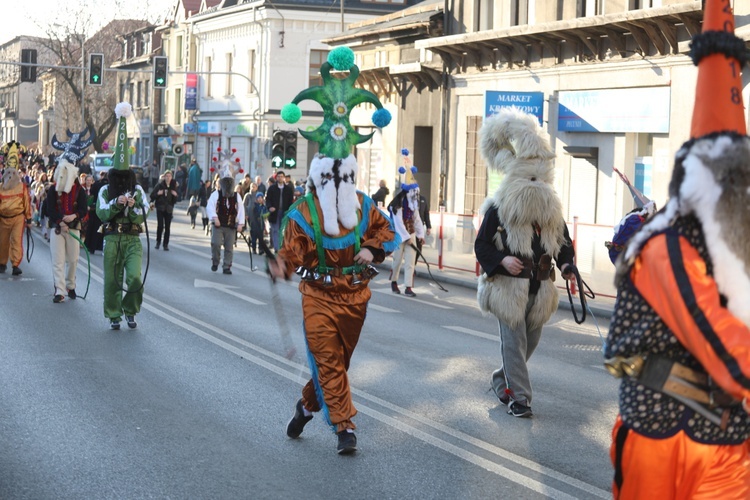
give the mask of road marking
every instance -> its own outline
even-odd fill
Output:
[[[232,290],[234,288],[239,288],[235,286],[222,284],[198,279],[194,279],[194,288],[211,288],[253,304],[258,305],[266,305],[266,303]]]
[[[196,250],[180,244],[175,245],[173,242],[170,246],[172,248],[176,248],[180,250],[200,256],[206,258],[210,260],[211,257],[210,252],[204,252]],[[233,261],[232,266],[233,269],[238,269],[243,270],[249,272],[254,272],[250,267],[238,264]],[[257,271],[257,265],[256,268]]]
[[[237,337],[154,298],[144,294],[143,308],[213,344],[244,359],[302,386],[307,382],[307,377],[303,377],[306,367]],[[381,406],[393,412],[407,417],[468,444],[486,451],[530,470],[591,494],[599,498],[609,498],[611,493],[525,458],[452,428],[436,422],[370,394],[352,387],[352,393],[358,397]],[[356,405],[359,411],[385,424],[398,429],[424,442],[522,486],[551,498],[568,499],[578,498],[529,477],[506,468],[478,455],[360,403]],[[268,361],[218,338],[213,335],[219,335],[260,354],[289,367],[293,372]],[[91,278],[103,285],[103,278],[92,273]],[[183,320],[188,320],[212,332],[211,334]],[[99,267],[92,266],[97,272],[103,272]],[[181,317],[176,317],[164,311],[169,311]]]
[[[499,342],[500,340],[499,334],[495,334],[493,335],[459,326],[444,326],[444,328],[455,331],[494,341]]]
[[[370,302],[368,305],[368,309],[373,309],[380,312],[391,313],[401,313],[401,311],[400,311],[382,306]]]
[[[434,307],[448,310],[453,309],[452,307],[443,305],[428,301],[414,298],[407,298],[406,299],[411,302],[415,302]],[[372,289],[372,291],[380,293],[387,294],[392,293],[389,288],[384,288],[382,289]]]

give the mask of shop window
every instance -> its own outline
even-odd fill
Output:
[[[310,50],[309,77],[309,86],[319,86],[324,83],[320,74],[320,67],[326,62],[329,51],[325,50]]]

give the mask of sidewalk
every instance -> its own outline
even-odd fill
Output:
[[[448,285],[459,286],[475,290],[477,289],[477,277],[472,273],[460,271],[446,270],[439,270],[436,265],[430,264],[430,269],[435,279],[448,288]],[[614,306],[615,300],[608,297],[598,297],[592,300],[587,298],[587,305],[596,316],[601,319],[604,318],[608,321],[612,314]],[[559,307],[569,311],[570,305],[563,279],[558,277],[556,284],[560,292]],[[431,280],[430,276],[424,262],[420,260],[416,268],[415,275],[420,278],[427,280]],[[387,275],[391,268],[390,259],[386,259],[384,263],[375,266],[383,273]],[[580,308],[580,300],[577,295],[572,298],[577,308]]]

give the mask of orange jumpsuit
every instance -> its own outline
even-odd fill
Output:
[[[23,258],[23,237],[25,225],[25,221],[31,219],[32,213],[30,198],[28,188],[24,183],[19,181],[18,185],[12,189],[6,190],[0,189],[0,265],[6,265],[9,259],[13,268],[20,266]]]
[[[350,274],[341,274],[340,270],[354,265],[356,231],[343,228],[339,223],[340,234],[334,238],[322,233],[322,240],[325,251],[325,265],[332,269],[330,273],[331,284],[327,287],[321,279],[310,281],[302,280],[299,287],[301,293],[305,335],[312,377],[302,391],[302,403],[309,412],[322,411],[329,423],[338,431],[357,428],[351,420],[357,413],[352,401],[347,371],[365,319],[367,304],[372,294],[365,278],[358,284],[352,283],[358,276]],[[300,265],[314,271],[320,264],[310,209],[304,197],[286,213],[282,244],[278,255],[286,262],[286,275],[290,276]],[[379,263],[399,245],[391,222],[365,194],[358,193],[361,208],[358,219],[361,247],[370,249],[374,256],[373,263]],[[322,213],[318,199],[313,198],[322,228]]]
[[[712,273],[711,261],[700,225],[694,216],[679,217],[668,229],[653,235],[644,245],[628,273],[619,284],[617,302],[610,330],[605,356],[659,355],[708,375],[724,391],[738,401],[744,401],[750,394],[750,329],[725,308]],[[742,404],[729,407],[728,424],[725,429],[665,393],[647,388],[635,379],[626,377],[621,382],[619,399],[620,413],[614,427],[610,455],[615,471],[613,486],[614,497],[621,499],[750,499],[750,417]]]

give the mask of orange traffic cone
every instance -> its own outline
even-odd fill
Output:
[[[714,132],[729,131],[746,136],[745,112],[742,99],[742,84],[740,71],[741,67],[740,61],[715,50],[699,60],[695,104],[691,127],[691,138],[698,138]],[[701,37],[710,37],[712,32],[722,32],[734,34],[734,17],[731,8],[726,0],[706,0]]]

